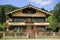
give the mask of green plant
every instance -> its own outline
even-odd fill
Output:
[[[1,31],[5,31],[5,29],[7,26],[7,24],[5,23],[2,24],[1,22],[0,25]]]

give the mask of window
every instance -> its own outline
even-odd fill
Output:
[[[13,29],[16,33],[18,29],[18,27],[13,27]]]
[[[13,26],[13,29],[15,32],[20,31],[25,31],[25,27],[23,26]]]
[[[44,31],[44,27],[40,26],[38,26],[38,30],[39,32],[43,32]]]
[[[13,18],[13,22],[24,22],[24,18]]]
[[[21,32],[22,30],[22,32],[25,31],[25,27],[23,26],[18,26],[19,31]]]
[[[44,22],[44,18],[33,18],[32,20],[35,22]]]

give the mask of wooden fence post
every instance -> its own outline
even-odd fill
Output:
[[[53,32],[53,36],[55,36],[55,32]]]
[[[27,39],[29,35],[27,31]]]
[[[35,38],[37,38],[37,33],[35,33]]]
[[[15,38],[17,38],[17,34],[15,32]]]
[[[3,32],[3,38],[5,38],[5,32]]]

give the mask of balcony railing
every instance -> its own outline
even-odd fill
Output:
[[[8,22],[8,25],[49,25],[49,23],[44,23],[46,22],[42,23],[30,23],[18,22]]]
[[[30,21],[18,22],[14,22],[7,20],[6,24],[7,23],[9,25],[45,25],[43,26],[47,25],[51,25],[47,22],[36,22]]]
[[[26,20],[25,23],[33,23],[35,22],[31,21]]]

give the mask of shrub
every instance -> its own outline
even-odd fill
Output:
[[[3,38],[3,33],[0,33],[0,38]]]

